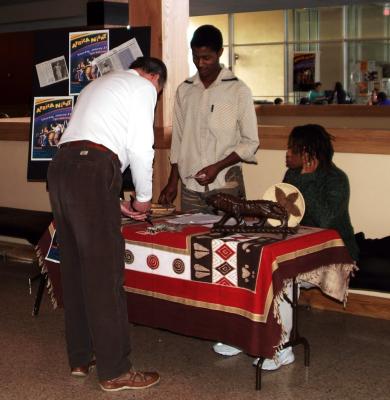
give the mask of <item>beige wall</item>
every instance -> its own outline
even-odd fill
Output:
[[[46,191],[46,185],[42,182],[27,182],[27,172],[28,142],[24,141],[0,141],[0,180],[1,184],[0,199],[0,206],[20,208],[43,211],[49,211],[50,207],[48,195]]]
[[[266,116],[260,115],[258,119],[259,124],[267,126],[294,126],[308,124],[318,124],[327,127],[341,128],[372,129],[378,129],[385,130],[389,129],[390,124],[389,117],[382,117],[368,118],[364,116],[319,116],[313,113],[313,115],[298,116],[284,115],[280,116],[270,115]],[[333,107],[332,105],[328,107]]]
[[[235,33],[234,42],[237,45],[242,44],[268,42],[284,42],[284,10],[277,10],[275,11],[266,11],[234,14]]]
[[[235,52],[238,56],[234,68],[234,73],[250,87],[254,98],[260,97],[261,99],[266,98],[271,101],[276,97],[284,97],[284,49],[282,45],[264,45],[262,46],[235,46]]]
[[[390,155],[374,155],[343,153],[336,153],[334,159],[335,163],[346,172],[349,177],[351,190],[350,213],[355,232],[363,231],[370,238],[377,238],[390,235],[390,209],[389,205],[390,189]],[[258,165],[244,165],[244,176],[247,189],[247,195],[249,199],[260,199],[267,188],[274,184],[282,181],[285,171],[285,152],[280,150],[260,150],[257,154]]]

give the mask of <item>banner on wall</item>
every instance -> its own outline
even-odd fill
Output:
[[[109,50],[109,30],[100,30],[98,31],[74,32],[69,32],[69,60],[70,68],[69,91],[69,95],[78,95],[85,86],[91,81],[95,79],[99,76],[99,72],[97,66],[93,63],[94,59],[105,53]]]
[[[58,148],[58,143],[69,121],[73,107],[73,96],[60,96],[58,97],[35,97],[34,102],[32,123],[31,152],[31,161],[50,161],[54,156]]]
[[[314,84],[316,80],[316,73],[317,54],[314,52],[295,52],[293,56],[293,91],[301,91],[303,92],[312,90],[314,88]]]

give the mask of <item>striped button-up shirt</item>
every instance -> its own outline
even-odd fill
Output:
[[[253,162],[257,161],[254,155],[259,145],[257,122],[251,91],[244,83],[236,78],[230,70],[223,68],[215,81],[206,89],[202,83],[198,74],[182,83],[177,90],[174,108],[171,153],[170,160],[173,165],[177,162],[181,180],[188,189],[200,192],[205,191],[204,186],[199,185],[196,180],[189,177],[194,175],[201,169],[217,162],[234,152],[244,161]],[[219,189],[225,186],[225,177],[228,167],[220,172],[214,182],[209,185],[210,190]]]

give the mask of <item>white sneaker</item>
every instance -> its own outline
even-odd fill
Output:
[[[242,352],[240,349],[224,344],[219,342],[219,343],[214,344],[213,347],[214,352],[224,356],[234,356]]]
[[[270,371],[279,369],[281,366],[290,364],[294,362],[295,361],[295,357],[292,350],[292,346],[282,350],[277,353],[274,359],[265,359],[262,365],[262,370],[268,370]],[[257,365],[259,358],[256,358],[253,363],[254,366],[258,366]]]

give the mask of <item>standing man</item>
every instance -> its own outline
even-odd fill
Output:
[[[72,114],[70,122],[59,143],[59,149],[48,170],[49,194],[57,230],[61,254],[61,273],[65,313],[65,324],[68,355],[72,376],[86,376],[95,363],[101,388],[106,391],[147,388],[157,383],[160,378],[157,372],[137,372],[131,369],[129,334],[126,297],[123,287],[124,254],[125,248],[121,230],[121,212],[135,219],[144,219],[151,206],[152,188],[152,171],[154,134],[153,129],[154,111],[158,92],[162,90],[167,77],[166,67],[162,61],[154,58],[141,57],[133,63],[128,71],[111,72],[92,82],[81,93]],[[121,172],[130,165],[137,197],[132,203],[126,202],[120,203],[119,195],[122,184]]]
[[[181,211],[211,212],[205,198],[217,192],[225,192],[236,196],[245,197],[245,190],[241,166],[241,161],[256,162],[255,153],[259,144],[256,114],[250,89],[229,70],[219,64],[223,49],[222,33],[213,25],[203,25],[196,30],[191,41],[193,61],[198,71],[196,75],[183,82],[177,89],[174,109],[172,139],[170,160],[171,164],[171,173],[167,184],[160,194],[159,203],[164,204],[171,203],[176,197],[179,178],[182,184]]]

